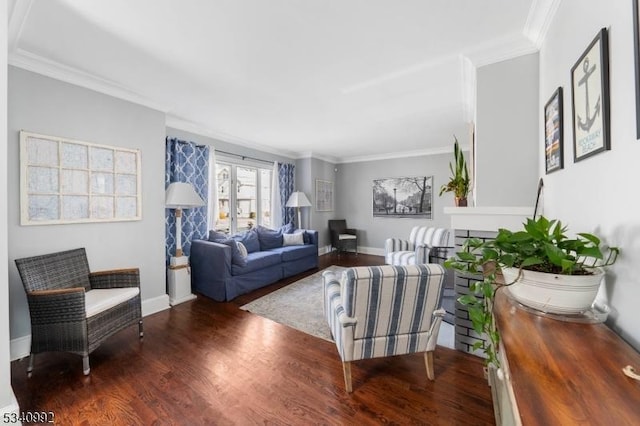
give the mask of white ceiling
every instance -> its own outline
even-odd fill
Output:
[[[295,157],[312,156],[340,162],[448,151],[451,147],[453,133],[466,140],[467,124],[473,118],[474,92],[474,67],[535,51],[555,0],[136,0],[14,0],[9,23],[9,64],[21,67],[162,110],[167,113],[167,125],[196,132],[230,142]]]

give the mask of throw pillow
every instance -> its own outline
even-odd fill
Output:
[[[304,242],[303,233],[295,233],[291,234],[283,234],[283,246],[305,245],[304,244]]]
[[[230,237],[228,235],[223,233],[216,230],[210,230],[209,232],[208,239],[209,241],[213,241],[221,239],[226,239]]]
[[[257,233],[255,229],[251,229],[241,234],[234,235],[232,238],[237,241],[242,243],[246,248],[248,253],[258,252],[261,249]]]
[[[275,230],[267,228],[263,226],[259,225],[256,229],[258,236],[261,251],[282,247],[283,241],[283,234],[281,230]]]
[[[247,262],[247,257],[242,255],[239,249],[237,241],[231,238],[226,238],[224,239],[220,239],[213,241],[220,244],[225,244],[231,248],[232,259],[232,263],[239,266],[246,266]]]
[[[240,242],[237,242],[237,245],[240,252],[242,256],[246,258],[248,256],[248,252],[244,244]]]
[[[310,235],[303,229],[298,229],[294,231],[294,234],[301,234],[303,237],[304,244],[311,244]]]

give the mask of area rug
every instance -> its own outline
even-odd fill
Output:
[[[340,274],[346,268],[338,266],[331,266],[260,298],[241,307],[242,309],[271,320],[325,340],[332,341],[329,327],[323,313],[323,289],[322,272],[330,270]]]

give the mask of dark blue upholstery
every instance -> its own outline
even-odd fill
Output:
[[[306,230],[305,235],[310,244],[281,247],[263,252],[259,251],[251,253],[247,256],[247,265],[242,267],[232,264],[232,255],[231,248],[224,244],[203,240],[193,240],[190,257],[192,287],[194,291],[218,301],[227,301],[256,289],[273,283],[283,278],[289,277],[318,266],[318,232],[313,230]],[[253,233],[257,241],[257,233]]]

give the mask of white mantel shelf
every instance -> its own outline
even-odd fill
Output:
[[[512,230],[518,230],[522,229],[522,224],[529,218],[533,216],[534,207],[444,207],[444,213],[451,216],[451,229],[486,231],[496,231],[500,228],[504,228]]]

